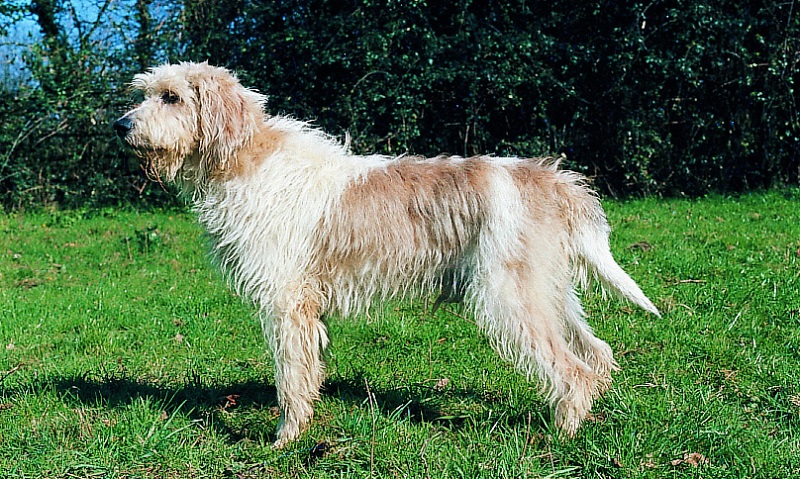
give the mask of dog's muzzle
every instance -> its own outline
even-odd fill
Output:
[[[113,128],[119,138],[124,139],[133,127],[133,123],[128,117],[123,117],[114,122]]]

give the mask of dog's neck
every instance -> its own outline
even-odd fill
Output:
[[[175,183],[183,195],[194,199],[198,194],[202,195],[217,185],[221,185],[228,182],[245,179],[250,176],[254,176],[272,154],[280,150],[284,142],[283,135],[268,125],[266,121],[260,125],[256,134],[237,149],[221,157],[218,152],[206,152],[194,151],[186,156],[180,170],[175,179]]]

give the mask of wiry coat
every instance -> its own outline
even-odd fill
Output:
[[[613,369],[618,369],[609,346],[591,333],[574,287],[594,275],[608,288],[655,314],[659,312],[611,256],[608,243],[609,228],[598,200],[578,174],[558,169],[553,159],[430,157],[352,156],[341,143],[300,121],[264,114],[265,97],[241,86],[228,71],[203,64],[186,63],[157,67],[135,78],[133,85],[145,93],[145,100],[115,123],[116,131],[144,157],[151,176],[178,184],[188,196],[213,242],[213,257],[239,293],[251,299],[260,309],[264,330],[274,351],[278,397],[282,412],[276,446],[295,438],[310,421],[323,379],[321,353],[328,341],[321,315],[334,310],[348,315],[368,309],[371,301],[441,290],[464,300],[499,354],[530,379],[538,378],[554,408],[555,422],[568,434],[574,434],[596,396],[609,386]]]

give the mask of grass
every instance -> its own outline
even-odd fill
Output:
[[[612,238],[616,258],[663,311],[660,320],[615,300],[589,294],[586,304],[597,334],[611,344],[622,367],[611,390],[595,406],[594,416],[571,442],[553,438],[547,412],[534,387],[497,359],[470,320],[451,310],[425,314],[425,304],[391,303],[366,318],[330,318],[329,377],[310,432],[283,451],[269,448],[277,422],[276,400],[269,356],[250,308],[229,291],[206,263],[201,233],[187,212],[70,211],[0,215],[0,476],[7,478],[403,477],[436,478],[464,477],[755,478],[797,477],[800,472],[800,216],[797,190],[695,200],[644,200],[605,204],[614,230]]]

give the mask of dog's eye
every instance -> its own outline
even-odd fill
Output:
[[[180,102],[180,97],[171,92],[166,92],[162,94],[161,99],[165,104],[175,104],[179,102]]]

